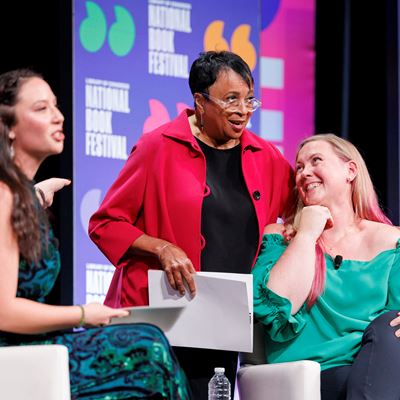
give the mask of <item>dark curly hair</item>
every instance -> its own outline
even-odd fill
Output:
[[[41,255],[41,236],[40,231],[41,221],[48,221],[43,218],[44,213],[38,205],[32,185],[32,183],[14,162],[11,153],[11,142],[9,136],[10,131],[16,122],[15,107],[19,100],[18,95],[23,84],[28,80],[35,77],[42,78],[40,74],[28,69],[19,69],[0,74],[0,181],[7,185],[10,189],[13,195],[13,205],[11,219],[11,224],[14,232],[17,238],[20,254],[28,262],[35,262],[39,260]],[[46,226],[48,222],[44,222]]]

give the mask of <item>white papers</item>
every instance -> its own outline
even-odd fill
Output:
[[[149,323],[158,326],[161,330],[166,331],[170,330],[173,325],[177,320],[185,305],[166,306],[154,307],[148,306],[128,307],[123,309],[130,311],[130,315],[126,317],[118,318],[112,318],[110,325],[111,324],[117,324],[140,323]]]
[[[149,270],[149,295],[151,307],[159,307],[185,305],[175,322],[167,329],[163,330],[172,345],[177,346],[251,352],[253,345],[253,337],[252,298],[253,294],[252,281],[252,274],[238,274],[199,272],[194,276],[198,293],[193,299],[188,291],[184,297],[171,288],[163,271]]]

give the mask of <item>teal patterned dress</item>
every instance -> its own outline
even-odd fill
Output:
[[[76,332],[66,331],[37,335],[24,335],[0,332],[0,346],[43,344],[62,344],[69,348],[71,393],[72,399],[101,399],[105,400],[130,399],[160,399],[183,400],[190,399],[186,378],[177,361],[164,334],[155,326],[148,324],[123,324],[97,328],[84,329]],[[48,232],[49,241],[40,263],[33,265],[22,260],[20,264],[17,296],[45,303],[45,298],[51,291],[60,269],[60,261],[57,242],[52,232]]]

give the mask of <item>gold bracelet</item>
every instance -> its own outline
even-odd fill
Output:
[[[80,320],[78,324],[78,327],[83,327],[85,324],[85,310],[83,305],[78,305],[79,309],[80,307],[81,312],[81,316]]]

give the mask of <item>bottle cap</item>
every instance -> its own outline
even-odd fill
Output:
[[[221,367],[216,367],[215,369],[214,367],[214,372],[217,373],[223,373],[225,372],[225,368]]]

